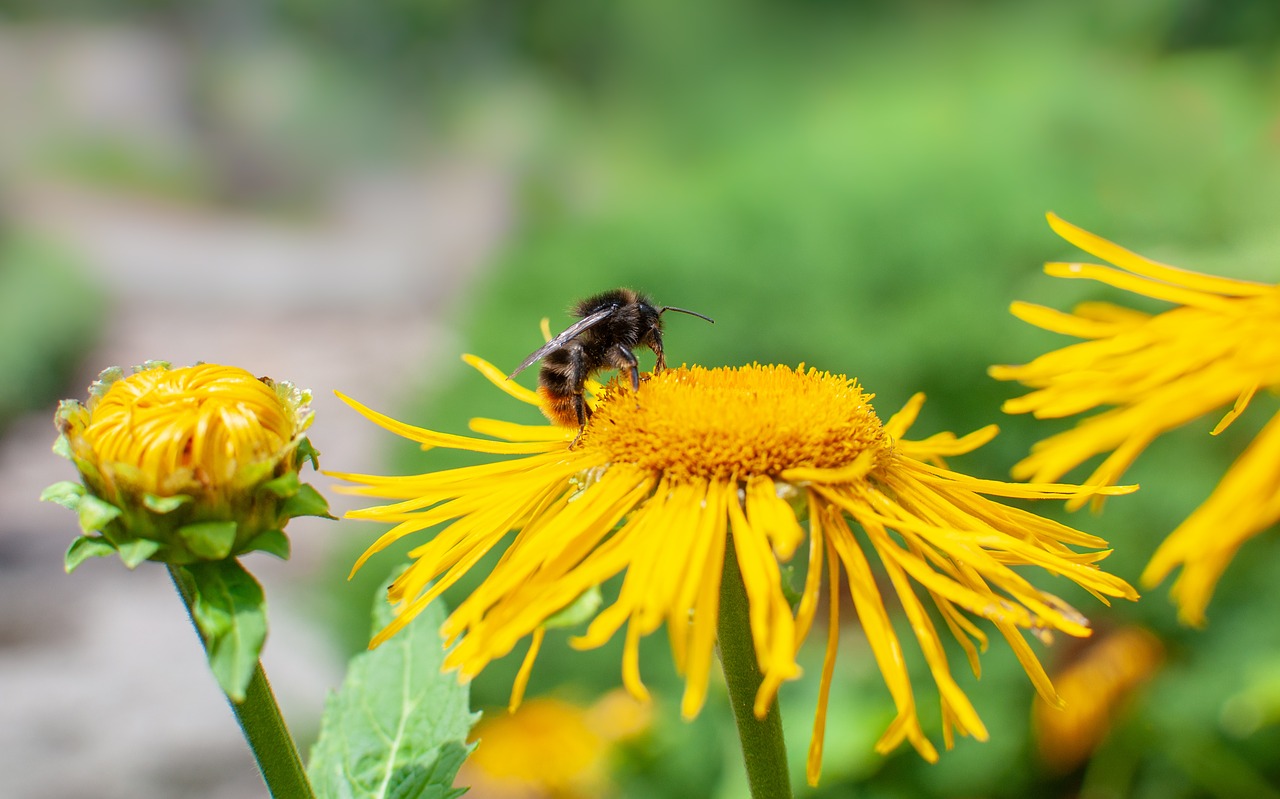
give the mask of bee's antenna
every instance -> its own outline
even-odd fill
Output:
[[[668,311],[673,311],[695,316],[703,319],[714,325],[714,320],[700,313],[685,309],[670,306],[666,306],[659,309],[659,315]]]

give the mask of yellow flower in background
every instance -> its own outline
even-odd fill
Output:
[[[1038,481],[1055,480],[1094,455],[1109,453],[1085,482],[1096,487],[1118,483],[1126,469],[1158,435],[1209,413],[1226,411],[1212,433],[1217,435],[1239,416],[1259,389],[1280,387],[1280,287],[1195,273],[1151,261],[1049,214],[1050,227],[1072,244],[1115,266],[1050,262],[1044,269],[1054,277],[1089,279],[1176,305],[1163,313],[1150,314],[1102,302],[1083,303],[1070,314],[1023,302],[1013,303],[1012,313],[1035,326],[1087,340],[1043,355],[1023,366],[992,366],[993,378],[1018,381],[1034,390],[1003,405],[1008,413],[1031,413],[1038,418],[1059,418],[1108,407],[1034,446],[1031,455],[1013,467],[1014,478]],[[1243,542],[1280,520],[1280,415],[1276,415],[1229,470],[1211,496],[1162,543],[1142,575],[1144,585],[1157,584],[1175,568],[1183,567],[1171,590],[1183,622],[1199,626],[1218,580]],[[1081,496],[1070,503],[1076,507],[1087,500]]]
[[[55,420],[61,434],[54,449],[76,464],[82,483],[63,482],[49,488],[42,497],[77,510],[84,533],[68,554],[68,571],[88,557],[118,552],[128,566],[148,558],[178,564],[220,559],[259,549],[287,557],[289,544],[282,530],[289,518],[300,515],[326,515],[327,508],[321,495],[297,479],[302,464],[317,457],[304,435],[311,422],[310,395],[287,382],[258,378],[241,368],[208,364],[172,369],[168,363],[156,361],[145,364],[126,377],[120,368],[106,369],[91,387],[87,404],[70,399],[60,404]]]
[[[550,697],[530,699],[513,712],[486,713],[472,731],[471,740],[479,744],[463,765],[456,782],[470,786],[468,795],[483,799],[593,799],[612,794],[608,777],[609,756],[614,746],[645,731],[651,722],[652,709],[618,690],[605,695],[588,707]]]
[[[646,377],[638,392],[611,383],[594,399],[594,413],[575,445],[576,430],[475,418],[470,428],[488,439],[439,433],[400,423],[343,397],[370,420],[427,448],[444,447],[510,456],[490,463],[412,476],[336,475],[360,486],[349,491],[394,502],[347,515],[395,524],[355,564],[403,537],[443,523],[441,531],[409,553],[413,562],[389,592],[400,613],[370,644],[377,645],[400,629],[497,546],[505,549],[493,571],[450,615],[442,631],[453,646],[445,663],[469,679],[528,635],[533,639],[512,695],[517,705],[548,623],[597,586],[625,572],[619,595],[572,643],[579,648],[598,647],[626,625],[621,679],[634,697],[647,697],[639,672],[639,640],[666,624],[677,668],[686,681],[681,713],[691,719],[704,704],[714,656],[722,565],[730,542],[745,584],[755,653],[763,678],[753,710],[764,718],[781,682],[801,676],[795,655],[808,634],[826,582],[829,605],[827,647],[808,769],[810,783],[817,780],[837,640],[842,573],[898,713],[876,748],[886,753],[906,740],[930,761],[938,754],[921,727],[904,651],[891,616],[900,604],[940,695],[944,742],[950,747],[955,732],[985,740],[988,732],[952,674],[938,630],[922,599],[931,602],[978,672],[978,652],[988,641],[972,617],[986,618],[1005,637],[1043,697],[1056,703],[1056,695],[1021,629],[1046,639],[1052,631],[1088,636],[1087,621],[1062,600],[1037,588],[1012,567],[1033,566],[1077,584],[1099,597],[1136,597],[1130,586],[1095,565],[1105,557],[1105,541],[989,498],[1064,499],[1128,492],[1129,488],[1013,484],[974,478],[946,469],[940,458],[972,451],[996,435],[992,426],[960,439],[947,432],[917,441],[903,439],[924,401],[920,394],[885,424],[856,380],[811,369],[754,365],[740,368],[680,367]],[[808,541],[802,597],[794,611],[785,596],[778,562],[787,561]],[[516,399],[538,407],[539,395],[505,379],[497,367],[468,355],[465,359]],[[878,559],[895,596],[884,596],[871,566]]]
[[[1083,644],[1077,656],[1052,677],[1064,704],[1054,708],[1038,698],[1033,708],[1033,728],[1040,759],[1055,773],[1065,773],[1081,765],[1106,737],[1124,710],[1126,703],[1143,683],[1152,678],[1163,662],[1164,646],[1152,632],[1140,627],[1125,627],[1097,637]]]

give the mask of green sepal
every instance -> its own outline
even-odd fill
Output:
[[[182,494],[170,496],[160,496],[147,493],[143,497],[143,505],[149,510],[158,514],[167,514],[180,507],[193,501],[191,496]]]
[[[446,612],[438,599],[388,641],[371,651],[357,654],[350,662],[341,688],[326,699],[319,737],[311,751],[307,771],[317,799],[454,799],[466,790],[452,787],[458,769],[471,748],[465,741],[478,715],[469,711],[469,687],[441,669],[445,653],[438,631]],[[392,609],[385,599],[388,582],[376,593],[373,630],[381,629],[394,618]]]
[[[118,366],[113,366],[105,369],[100,372],[98,378],[89,387],[89,393],[93,398],[101,399],[115,382],[124,378],[124,372],[122,368]]]
[[[292,496],[298,492],[301,484],[296,472],[290,471],[261,485],[260,490],[266,491],[280,498],[287,498]]]
[[[161,547],[160,543],[147,539],[137,539],[121,544],[116,547],[122,561],[129,569],[133,569],[156,553]]]
[[[121,510],[116,506],[89,494],[85,494],[81,498],[76,507],[81,529],[84,533],[100,532],[113,520],[121,514]]]
[[[276,556],[283,560],[288,560],[291,555],[291,542],[285,533],[281,530],[268,530],[254,537],[242,548],[241,553],[260,551]]]
[[[186,545],[189,551],[198,557],[208,560],[221,560],[229,555],[236,539],[237,522],[228,520],[197,522],[180,527],[175,531]]]
[[[76,511],[85,493],[85,489],[80,483],[71,481],[60,481],[44,489],[40,496],[40,501],[50,501],[70,510]]]
[[[601,592],[598,585],[590,588],[582,593],[570,604],[548,618],[543,622],[543,626],[549,629],[575,627],[593,618],[596,614],[602,602]]]
[[[74,460],[74,454],[71,447],[70,442],[66,435],[59,435],[52,446],[52,453],[67,460]]]
[[[314,470],[319,470],[319,451],[314,448],[308,438],[304,437],[299,443],[295,451],[294,458],[294,467],[300,469],[305,462],[310,461]]]
[[[80,536],[73,540],[64,557],[64,567],[67,574],[71,573],[82,563],[90,558],[110,556],[116,552],[116,548],[108,541],[100,536]]]
[[[297,492],[284,501],[281,511],[282,518],[292,518],[300,516],[315,516],[332,519],[336,518],[329,513],[329,507],[327,501],[315,488],[308,484],[301,484]]]
[[[219,561],[195,563],[180,568],[192,593],[192,617],[204,640],[210,668],[223,691],[234,702],[241,703],[260,657],[267,630],[264,593],[258,582],[234,558]]]

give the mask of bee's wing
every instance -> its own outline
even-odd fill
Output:
[[[584,331],[606,319],[616,311],[616,307],[609,307],[591,314],[579,320],[528,356],[515,370],[508,375],[508,380],[513,378],[534,363],[548,354],[563,347],[569,341]]]

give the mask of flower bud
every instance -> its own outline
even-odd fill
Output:
[[[89,557],[117,552],[130,568],[147,559],[178,565],[221,560],[261,549],[287,559],[290,545],[282,529],[290,518],[304,515],[329,516],[325,498],[298,478],[302,463],[317,465],[318,455],[304,435],[313,418],[310,393],[287,382],[255,377],[241,368],[206,364],[172,370],[167,362],[150,361],[126,377],[118,366],[103,371],[91,386],[87,403],[64,399],[54,418],[60,434],[53,450],[74,462],[83,482],[55,483],[41,497],[77,511],[83,533],[67,552],[66,567],[69,572]]]

